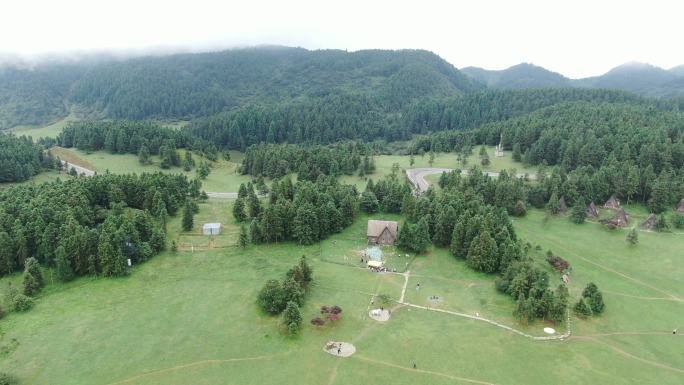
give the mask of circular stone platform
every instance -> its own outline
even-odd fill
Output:
[[[370,318],[371,318],[377,321],[384,322],[388,321],[390,318],[390,311],[387,309],[382,310],[380,309],[372,309],[369,313]]]
[[[550,334],[554,334],[556,332],[555,329],[548,327],[546,327],[543,329],[545,333]]]
[[[329,341],[323,348],[324,351],[332,355],[339,357],[345,358],[350,356],[354,354],[356,350],[355,346],[349,343],[343,342]]]

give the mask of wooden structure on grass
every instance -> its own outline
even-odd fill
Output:
[[[567,210],[567,205],[565,200],[564,197],[561,197],[559,200],[559,212],[561,213],[565,213]]]
[[[620,208],[620,201],[613,195],[606,201],[603,207],[609,209],[616,209]]]
[[[651,213],[647,218],[641,225],[641,227],[650,230],[656,230],[657,228],[657,218],[655,214]]]
[[[677,212],[684,213],[684,199],[683,197],[679,203],[678,208],[676,210]]]
[[[587,208],[586,213],[587,217],[596,219],[597,218],[599,217],[599,213],[597,208],[593,201],[592,201]]]
[[[395,221],[369,220],[367,227],[367,238],[369,244],[380,245],[393,245],[397,239],[398,223]]]
[[[601,222],[612,228],[619,228],[626,227],[629,222],[629,217],[623,208],[619,208],[617,212],[615,217],[609,220],[603,221]]]

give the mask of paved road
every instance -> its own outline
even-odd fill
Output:
[[[429,183],[424,178],[430,175],[440,174],[453,171],[453,169],[441,168],[416,168],[412,169],[407,169],[406,173],[409,180],[418,194],[425,192],[429,187]],[[499,177],[499,172],[483,172],[490,177]],[[528,175],[528,178],[532,180],[536,179],[536,175]],[[521,178],[525,177],[525,174],[518,173],[516,177]],[[461,175],[468,175],[468,170],[462,170]]]

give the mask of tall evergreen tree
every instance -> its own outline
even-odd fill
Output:
[[[194,212],[191,204],[189,200],[185,206],[183,211],[182,222],[182,227],[183,231],[190,231],[193,229],[194,223]]]

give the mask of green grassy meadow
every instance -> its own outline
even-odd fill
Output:
[[[51,150],[53,154],[67,161],[101,173],[108,171],[115,174],[153,172],[160,172],[186,175],[190,178],[196,178],[196,168],[188,172],[179,167],[173,167],[169,169],[159,168],[160,160],[158,156],[151,156],[152,163],[148,165],[141,165],[136,155],[128,154],[112,154],[105,151],[87,152],[71,148],[53,147]],[[212,169],[210,174],[202,183],[204,191],[223,192],[237,192],[240,184],[249,182],[252,177],[239,174],[239,168],[243,155],[238,152],[231,152],[231,161],[227,161],[222,158],[212,164]],[[205,158],[197,154],[192,154],[197,166]],[[179,155],[183,157],[186,150],[179,150]]]
[[[630,248],[625,241],[626,230],[609,231],[597,223],[573,224],[565,217],[547,218],[543,212],[531,210],[527,217],[514,220],[521,238],[565,257],[573,267],[570,290],[574,301],[587,281],[595,282],[603,291],[607,309],[601,317],[571,320],[572,337],[564,341],[534,341],[481,321],[410,307],[397,307],[388,323],[378,323],[366,315],[374,293],[385,293],[398,300],[406,278],[399,274],[376,274],[359,267],[353,256],[365,245],[366,216],[362,215],[348,229],[318,244],[304,247],[291,243],[251,246],[243,250],[235,246],[239,227],[230,216],[232,200],[210,200],[201,204],[193,232],[180,233],[180,217],[173,218],[168,225],[169,237],[180,243],[178,253],[166,252],[133,269],[129,277],[117,279],[81,278],[67,284],[53,283],[47,271],[48,285],[31,311],[22,314],[12,313],[0,322],[0,371],[10,371],[26,384],[287,384],[448,384],[473,383],[514,384],[680,384],[684,376],[683,336],[672,336],[671,329],[684,327],[684,289],[681,284],[683,235],[639,232],[639,245]],[[399,265],[410,260],[406,302],[483,316],[535,335],[542,335],[543,322],[522,326],[511,318],[512,299],[495,291],[492,276],[474,272],[445,250],[434,249],[422,256],[394,257]],[[304,254],[313,265],[315,283],[302,310],[304,325],[300,337],[284,336],[277,318],[262,313],[255,304],[255,295],[266,279],[279,278]],[[337,304],[344,309],[338,324],[315,327],[308,323],[321,305]],[[346,341],[355,344],[357,353],[342,360],[321,351],[327,341]],[[222,234],[211,238],[199,235],[202,222],[222,221]],[[187,238],[206,246],[190,249],[182,244]],[[0,288],[10,281],[19,282],[19,275],[1,279]],[[427,299],[434,294],[441,299],[437,302]]]
[[[34,140],[38,140],[40,138],[56,138],[58,134],[60,134],[64,126],[65,126],[70,122],[76,120],[75,116],[73,113],[52,123],[40,126],[27,126],[29,125],[16,126],[8,130],[18,136],[31,136]]]

